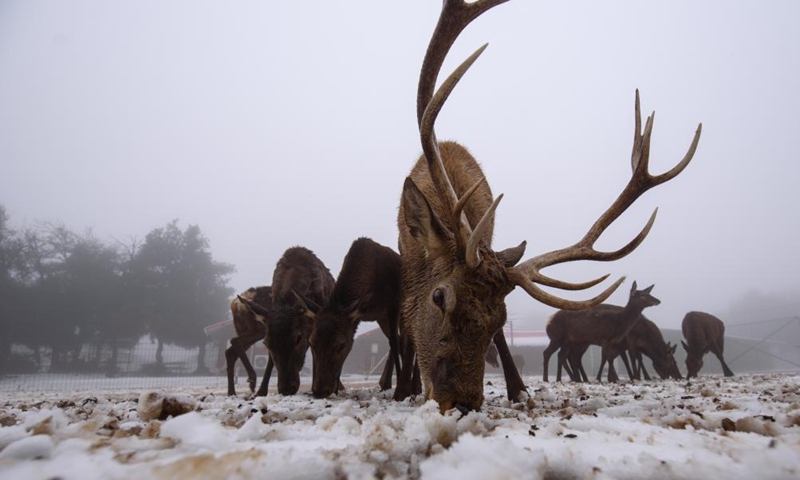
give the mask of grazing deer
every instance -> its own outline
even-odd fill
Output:
[[[640,317],[643,309],[660,304],[659,300],[651,295],[652,285],[644,290],[638,290],[636,282],[633,282],[628,302],[624,308],[611,305],[599,305],[589,309],[578,311],[560,310],[551,316],[546,327],[546,332],[551,341],[544,351],[543,380],[548,382],[548,368],[550,356],[557,350],[567,345],[567,351],[585,349],[591,344],[601,345],[601,361],[609,363],[608,374],[608,382],[617,382],[618,378],[612,360],[621,353],[621,348],[617,346],[622,343],[628,333]],[[559,356],[560,364],[568,355]]]
[[[300,372],[304,364],[313,322],[305,313],[306,305],[316,309],[327,301],[333,289],[334,280],[329,270],[315,254],[306,248],[297,246],[287,249],[278,262],[273,275],[271,308],[268,310],[255,303],[240,297],[241,301],[255,313],[261,317],[266,326],[265,333],[265,343],[277,371],[278,379],[278,392],[283,395],[293,395],[298,391],[300,384]],[[270,371],[268,368],[256,395],[265,396],[268,392]]]
[[[697,376],[703,365],[703,356],[710,351],[719,359],[725,376],[729,377],[734,375],[723,358],[725,328],[723,322],[716,317],[707,313],[697,311],[693,311],[686,314],[682,323],[682,332],[687,342],[681,342],[686,352],[687,379]]]
[[[356,331],[361,320],[376,321],[389,340],[390,350],[379,384],[382,390],[390,390],[392,383],[393,366],[400,372],[398,348],[398,320],[401,292],[400,287],[401,269],[400,256],[391,249],[379,244],[368,238],[363,237],[354,241],[346,256],[330,297],[316,314],[300,300],[301,307],[314,324],[310,339],[313,361],[312,393],[317,398],[324,398],[339,390],[342,367],[352,348]]]
[[[240,359],[247,373],[248,383],[251,393],[255,391],[257,378],[254,369],[249,360],[246,351],[259,340],[263,340],[265,335],[265,326],[253,312],[238,297],[242,297],[263,307],[268,311],[271,304],[271,286],[252,287],[230,302],[230,307],[233,319],[233,323],[236,334],[230,341],[230,346],[225,350],[228,384],[228,396],[236,396],[234,382],[235,360]],[[270,370],[274,367],[269,359],[267,368]]]
[[[653,363],[654,369],[662,379],[682,379],[681,374],[674,357],[677,346],[664,341],[662,333],[655,323],[641,315],[623,340],[612,349],[612,358],[621,357],[628,373],[630,379],[639,380],[643,374],[645,380],[651,380],[643,362],[643,355],[648,356]],[[577,349],[571,348],[568,353],[569,368],[565,363],[569,375],[575,381],[586,381],[586,375],[582,365],[581,359],[589,345],[585,345]],[[602,361],[596,377],[600,380],[606,362]],[[621,311],[622,307],[607,305]],[[556,379],[560,381],[560,374]],[[630,364],[627,360],[630,355]]]
[[[676,380],[683,379],[674,356],[677,346],[665,341],[662,333],[656,324],[642,315],[626,337],[625,343],[631,361],[634,378],[638,380],[642,374],[646,380],[651,380],[645,368],[642,355],[649,357],[657,374],[663,379],[671,378]]]
[[[635,132],[631,162],[633,174],[629,182],[617,199],[599,218],[580,241],[571,246],[536,256],[518,264],[524,253],[526,243],[498,252],[492,246],[495,211],[502,196],[495,199],[478,163],[463,146],[454,142],[439,142],[434,131],[436,118],[456,84],[485,48],[481,47],[455,70],[434,93],[437,77],[449,49],[462,30],[474,19],[505,0],[445,0],[440,17],[429,44],[421,70],[417,95],[417,117],[423,153],[404,182],[398,217],[399,246],[403,264],[401,324],[411,335],[426,396],[438,401],[442,411],[455,407],[462,411],[481,408],[483,400],[484,357],[490,342],[495,342],[503,366],[509,399],[518,400],[525,387],[514,364],[502,331],[507,316],[505,297],[519,285],[533,298],[553,307],[565,309],[584,309],[602,303],[624,280],[619,279],[600,294],[587,301],[564,300],[542,289],[536,284],[567,290],[587,289],[605,280],[607,275],[589,282],[571,283],[554,279],[540,272],[546,267],[578,260],[612,261],[627,256],[645,239],[655,219],[655,211],[641,232],[628,244],[613,252],[596,251],[594,244],[607,227],[646,191],[675,177],[690,163],[702,132],[699,125],[689,149],[681,162],[663,175],[652,176],[648,171],[650,140],[654,117],[648,117],[642,132],[638,93],[635,104]],[[410,392],[411,366],[404,357],[402,377],[396,392]]]

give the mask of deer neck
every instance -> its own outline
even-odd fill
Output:
[[[625,334],[630,331],[638,318],[641,314],[644,308],[639,306],[629,304],[625,306],[620,315],[620,320],[618,324]]]

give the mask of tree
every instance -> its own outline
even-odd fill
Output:
[[[15,325],[20,319],[18,314],[19,308],[17,303],[22,287],[20,279],[22,268],[22,244],[16,232],[9,227],[7,214],[4,206],[0,204],[0,366],[9,366],[12,341],[16,330]]]
[[[228,276],[236,270],[231,265],[214,261],[209,249],[209,242],[202,234],[198,226],[190,225],[182,232],[175,220],[162,227],[150,232],[133,260],[132,271],[142,286],[144,301],[144,311],[148,330],[159,343],[156,358],[156,367],[163,369],[162,351],[164,343],[193,348],[198,347],[198,372],[206,369],[204,362],[206,338],[202,327],[217,321],[226,314],[229,296],[234,292],[228,285]]]

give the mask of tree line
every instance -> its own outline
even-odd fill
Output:
[[[141,240],[133,237],[127,242],[103,242],[89,231],[79,234],[58,223],[46,223],[14,230],[10,224],[6,209],[0,204],[0,371],[40,371],[46,367],[49,372],[83,371],[116,372],[118,349],[131,347],[147,334],[158,344],[153,368],[163,369],[163,346],[169,344],[190,348],[198,348],[198,369],[203,369],[206,343],[203,327],[227,318],[228,300],[233,291],[228,285],[229,277],[235,270],[234,266],[213,260],[208,240],[196,224],[180,229],[177,220],[152,230]],[[14,346],[27,346],[28,355],[15,354]],[[100,351],[111,349],[111,359],[100,355]],[[86,353],[87,344],[95,350]]]

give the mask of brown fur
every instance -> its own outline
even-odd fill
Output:
[[[304,363],[308,345],[308,340],[313,324],[299,307],[294,293],[300,295],[312,309],[324,304],[333,290],[334,280],[328,268],[308,249],[300,246],[287,249],[277,264],[273,275],[271,312],[266,322],[265,342],[278,373],[278,392],[284,395],[293,395],[298,391],[300,383],[299,375]],[[257,395],[267,395],[269,376],[265,375]]]
[[[315,397],[324,398],[337,391],[343,363],[352,349],[355,333],[361,321],[377,321],[389,341],[390,350],[380,382],[381,390],[391,389],[393,367],[400,371],[398,360],[398,320],[400,301],[401,262],[398,254],[391,249],[379,244],[368,238],[363,237],[354,241],[346,256],[329,301],[314,317],[314,326],[310,339],[312,353],[314,358],[312,392]]]
[[[475,269],[469,269],[449,232],[454,230],[449,213],[437,195],[424,158],[420,157],[407,180],[398,216],[399,243],[403,266],[402,284],[404,297],[401,312],[403,328],[408,331],[417,355],[417,361],[427,397],[437,400],[443,410],[458,406],[468,409],[480,408],[483,398],[484,359],[490,343],[498,332],[503,344],[498,346],[507,378],[508,389],[515,395],[524,388],[515,366],[508,363],[507,346],[501,330],[506,320],[505,296],[515,288],[505,273],[514,254],[491,251],[492,224],[480,248],[482,263]],[[445,168],[458,197],[484,176],[478,164],[465,148],[454,142],[441,142],[440,149]],[[485,181],[466,205],[465,213],[471,225],[476,225],[492,202],[492,193]],[[434,303],[433,295],[436,290],[444,293],[444,309]],[[439,231],[424,222],[433,217],[445,228]],[[406,369],[410,364],[404,354],[404,379],[411,377]],[[415,185],[423,198],[410,191]]]
[[[559,363],[562,364],[570,351],[583,349],[592,344],[600,345],[602,350],[601,356],[603,362],[609,362],[608,379],[611,383],[619,380],[612,362],[619,353],[616,349],[617,345],[624,341],[625,337],[640,317],[643,310],[648,307],[657,305],[661,302],[650,294],[652,286],[639,291],[635,281],[631,289],[627,305],[623,309],[610,305],[600,305],[591,309],[575,311],[560,310],[551,317],[546,327],[546,332],[551,341],[543,354],[543,380],[548,382],[548,368],[550,356],[557,350],[564,348],[564,352],[559,354]]]
[[[686,363],[687,369],[687,378],[696,377],[703,365],[703,356],[710,351],[719,359],[725,376],[734,376],[733,372],[729,368],[723,358],[725,326],[723,322],[716,317],[707,313],[697,311],[693,311],[686,314],[682,323],[682,332],[686,342],[681,342],[687,353]]]
[[[257,315],[238,299],[234,298],[230,304],[236,336],[230,340],[230,346],[225,352],[228,382],[228,396],[236,395],[234,384],[234,373],[236,358],[240,359],[247,373],[250,392],[255,392],[256,379],[255,372],[247,356],[246,351],[259,340],[263,340],[265,336],[265,325],[257,319]],[[240,296],[269,309],[271,305],[271,287],[266,286],[250,288]]]
[[[645,368],[642,355],[648,356],[652,361],[656,371],[662,379],[672,378],[681,379],[681,375],[674,357],[674,353],[677,346],[664,341],[662,333],[656,324],[641,314],[639,318],[634,324],[630,331],[626,334],[624,341],[614,345],[612,352],[612,359],[621,356],[626,367],[630,379],[640,380],[642,375],[649,381],[650,377]],[[590,345],[586,344],[578,347],[561,347],[568,350],[564,356],[569,357],[569,367],[568,372],[573,381],[587,381],[587,376],[582,364],[581,359]],[[559,369],[556,381],[560,381],[560,371],[562,366],[567,367],[563,363],[563,356],[559,355]],[[622,311],[623,307],[611,305],[603,305],[610,310]],[[599,382],[605,363],[601,362],[597,375]],[[626,355],[630,355],[630,364]]]

